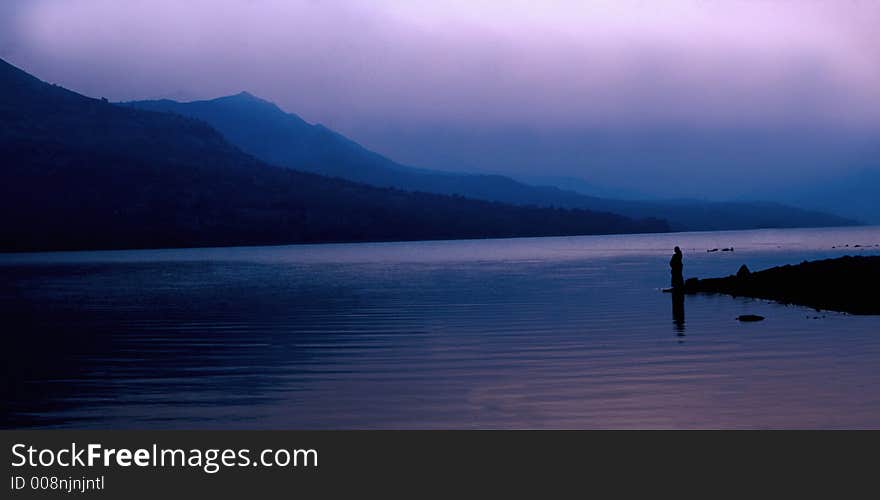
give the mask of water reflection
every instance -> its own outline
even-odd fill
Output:
[[[681,337],[685,336],[685,320],[684,297],[684,293],[678,291],[674,291],[670,294],[672,297],[672,313],[673,321],[677,335]]]

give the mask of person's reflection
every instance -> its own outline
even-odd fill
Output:
[[[674,291],[670,294],[672,295],[672,312],[673,322],[678,336],[684,336],[685,326],[684,297],[684,293],[680,291]]]

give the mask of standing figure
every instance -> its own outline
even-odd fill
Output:
[[[671,286],[674,292],[684,292],[683,265],[682,260],[683,256],[680,249],[677,245],[674,249],[674,254],[670,260],[671,274]]]

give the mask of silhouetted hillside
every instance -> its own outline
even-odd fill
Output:
[[[578,205],[580,206],[597,208],[633,217],[643,213],[653,213],[655,217],[671,221],[672,228],[677,231],[688,230],[698,231],[724,229],[790,228],[805,227],[825,227],[859,225],[857,221],[822,212],[807,210],[772,202],[716,202],[697,200],[674,200],[652,201],[612,200],[603,199],[602,203]]]
[[[633,218],[655,217],[668,220],[674,230],[748,229],[771,227],[800,227],[850,225],[856,221],[824,213],[809,211],[774,203],[728,203],[691,200],[669,201],[629,201],[600,198],[550,186],[531,186],[503,176],[448,173],[407,167],[366,149],[341,135],[320,125],[311,125],[296,115],[284,112],[274,104],[246,93],[211,100],[184,103],[168,100],[130,102],[125,104],[141,109],[170,112],[205,120],[241,149],[267,162],[305,171],[343,178],[382,187],[394,187],[405,190],[457,195],[512,204],[561,207],[620,213]]]
[[[812,207],[818,210],[832,210],[843,215],[863,219],[871,223],[880,224],[880,177],[880,167],[865,167],[852,172],[839,175],[825,181],[818,185],[814,185],[787,195],[789,199],[805,206]],[[880,165],[880,158],[875,164]]]
[[[0,60],[0,198],[1,250],[159,247],[312,242],[499,237],[663,231],[668,227],[659,220],[636,221],[608,213],[513,206],[448,196],[412,193],[378,188],[268,165],[238,150],[204,122],[171,114],[145,111],[92,99],[41,81]]]

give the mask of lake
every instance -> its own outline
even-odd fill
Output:
[[[752,270],[832,256],[880,254],[880,227],[861,227],[517,239],[159,250],[0,254],[0,311],[3,315],[5,380],[2,427],[246,429],[485,428],[880,428],[880,316],[854,316],[752,299],[710,295],[685,297],[683,316],[673,319],[671,295],[659,292],[669,284],[669,259],[674,245],[683,248],[685,277],[727,276],[746,263]],[[743,313],[766,316],[762,323],[740,323],[734,319]],[[732,246],[733,252],[706,252]]]

